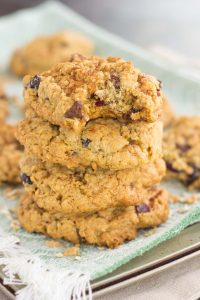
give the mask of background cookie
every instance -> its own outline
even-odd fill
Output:
[[[0,183],[5,182],[18,183],[20,182],[20,178],[19,161],[22,155],[22,148],[23,148],[18,142],[15,137],[15,131],[16,127],[12,125],[6,124],[1,123],[0,126]]]
[[[164,139],[163,144],[164,158],[166,162],[169,177],[174,177],[179,179],[191,188],[199,188],[200,186],[200,128],[200,117],[196,116],[184,116],[182,117],[177,117],[170,128],[164,133]]]
[[[57,63],[62,62],[69,59],[73,53],[78,53],[88,55],[92,53],[94,46],[92,42],[87,38],[81,34],[77,32],[73,31],[64,31],[66,32],[57,33],[53,35],[41,37],[35,39],[21,48],[16,50],[13,54],[10,65],[13,72],[17,75],[22,76],[28,74],[34,75],[47,70]]]

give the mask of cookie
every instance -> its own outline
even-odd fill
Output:
[[[168,177],[174,177],[182,181],[187,186],[190,188],[200,188],[200,117],[196,116],[182,116],[176,118],[171,127],[165,132],[164,137],[163,148],[164,154],[164,158],[166,162],[168,172]]]
[[[148,199],[144,199],[143,203],[137,206],[132,206],[124,208],[113,208],[97,212],[94,214],[84,214],[81,216],[74,217],[60,213],[51,213],[38,207],[31,196],[27,194],[24,195],[20,202],[18,213],[19,220],[22,226],[28,231],[42,233],[56,239],[63,238],[74,243],[86,243],[113,248],[117,247],[127,240],[130,240],[135,238],[138,228],[142,228],[156,226],[164,222],[168,216],[168,196],[165,190],[161,189],[157,189],[154,194]]]
[[[162,119],[164,127],[165,128],[171,125],[173,122],[175,118],[175,115],[169,102],[167,98],[164,95],[163,100],[163,110]]]
[[[80,166],[91,166],[95,169],[96,167],[117,170],[136,167],[141,164],[152,162],[161,157],[162,153],[162,122],[158,121],[153,123],[137,122],[127,123],[111,119],[98,119],[90,121],[83,127],[82,131],[76,132],[71,127],[63,128],[51,124],[47,121],[36,117],[32,117],[24,120],[19,124],[17,131],[17,137],[21,143],[25,146],[26,151],[39,157],[43,160],[64,165],[69,168],[74,168]]]
[[[94,48],[93,42],[81,34],[77,32],[69,31],[65,31],[63,32],[54,34],[54,35],[40,37],[33,40],[27,44],[23,47],[16,50],[13,54],[10,65],[11,69],[16,75],[23,76],[27,74],[32,75],[40,73],[47,70],[57,63],[69,60],[72,54],[76,53],[80,53],[86,55],[90,55]]]
[[[160,182],[165,173],[165,162],[161,159],[151,164],[138,168],[115,171],[98,169],[94,170],[90,168],[84,168],[68,169],[64,166],[43,162],[35,157],[31,156],[27,156],[21,160],[21,177],[26,191],[34,197],[35,201],[40,208],[44,208],[54,212],[61,212],[69,214],[79,214],[85,212],[95,212],[99,210],[103,210],[110,207],[125,206],[133,205],[141,202],[151,191],[152,186]]]
[[[22,156],[22,147],[18,142],[15,137],[15,129],[16,129],[14,125],[12,125],[1,123],[0,126],[0,183],[18,183],[20,182],[20,178],[19,161]]]
[[[8,101],[7,97],[2,89],[0,87],[0,122],[4,121],[9,114],[9,108]]]
[[[71,60],[57,65],[47,72],[33,76],[26,76],[24,79],[24,96],[26,104],[34,109],[38,116],[47,120],[51,123],[63,127],[72,127],[77,131],[90,120],[101,117],[106,118],[108,117],[121,119],[130,121],[135,120],[144,120],[150,122],[156,121],[160,117],[162,108],[162,95],[159,82],[153,77],[144,74],[134,68],[131,62],[127,62],[122,59],[110,57],[107,58],[93,57],[88,58],[77,56]]]

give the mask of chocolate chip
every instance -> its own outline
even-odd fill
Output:
[[[139,213],[145,213],[150,212],[151,209],[150,209],[149,205],[148,205],[144,203],[141,204],[137,205],[136,206],[136,212]]]
[[[112,81],[114,86],[116,90],[119,90],[120,88],[120,78],[118,74],[117,73],[113,73],[110,75],[111,81]]]
[[[134,187],[134,183],[132,181],[130,184],[130,188],[133,189]]]
[[[160,90],[162,87],[162,81],[158,79],[159,85]]]
[[[82,181],[82,174],[80,172],[76,171],[75,170],[74,175],[75,179],[79,181]]]
[[[176,173],[180,173],[181,171],[173,167],[172,163],[167,161],[166,162],[166,166],[169,171]]]
[[[83,147],[87,148],[91,141],[90,139],[86,138],[87,139],[82,139],[82,143]]]
[[[186,184],[189,185],[191,184],[200,177],[200,168],[196,166],[197,165],[190,163],[192,164],[188,164],[192,167],[193,171],[192,174],[188,175],[188,178]]]
[[[142,111],[142,109],[136,108],[131,108],[133,109],[129,109],[131,110],[127,113],[123,115],[123,118],[126,119],[130,119],[131,118],[131,114],[134,113],[132,114],[137,113]]]
[[[65,118],[76,118],[81,119],[83,118],[82,111],[82,105],[80,101],[76,101],[71,107],[65,114],[65,116],[64,114]]]
[[[97,100],[95,103],[96,106],[99,107],[105,106],[108,105],[104,102],[106,101],[101,100]]]
[[[37,75],[36,75],[30,80],[29,85],[29,87],[33,89],[38,89],[41,81],[41,78]]]
[[[27,184],[30,184],[31,186],[32,182],[30,178],[30,176],[26,175],[28,174],[22,173],[21,176],[22,183],[23,182]]]
[[[182,144],[176,143],[176,147],[182,152],[187,152],[190,148],[191,150],[191,146],[187,144],[188,143]]]

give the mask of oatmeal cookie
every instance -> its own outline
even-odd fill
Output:
[[[190,188],[200,188],[200,117],[196,116],[182,116],[176,118],[172,126],[165,132],[163,146],[164,150],[164,158],[166,162],[168,173],[167,171],[169,177],[174,177],[179,179],[183,182]]]
[[[138,206],[134,206],[108,209],[91,214],[84,214],[81,216],[72,216],[61,213],[52,213],[38,207],[31,196],[27,194],[24,195],[20,202],[18,213],[19,220],[22,226],[29,232],[34,232],[43,233],[53,238],[62,238],[78,244],[83,242],[103,246],[107,246],[111,248],[115,248],[127,240],[130,240],[135,238],[138,228],[140,228],[156,226],[164,222],[168,216],[168,196],[165,190],[161,189],[156,189],[154,195],[148,199],[144,199],[144,202]]]
[[[171,106],[167,98],[164,95],[163,100],[163,110],[162,117],[164,128],[165,128],[171,125],[175,118],[175,116]]]
[[[162,95],[159,82],[153,77],[144,74],[134,68],[131,62],[127,62],[122,59],[110,57],[107,58],[93,57],[88,58],[77,56],[71,60],[61,63],[55,66],[49,71],[33,76],[26,76],[24,79],[24,95],[26,104],[34,109],[38,116],[47,120],[53,124],[63,127],[71,126],[76,130],[80,130],[89,120],[103,117],[120,118],[124,120],[143,120],[151,122],[155,121],[160,117],[162,109]]]
[[[27,156],[22,159],[20,164],[21,168],[21,177],[26,191],[34,197],[35,201],[40,208],[44,208],[54,212],[61,212],[69,214],[79,214],[85,212],[95,212],[99,210],[103,210],[110,207],[123,206],[130,206],[141,202],[151,191],[152,186],[160,182],[165,172],[165,164],[162,159],[139,168],[115,171],[98,169],[94,170],[90,168],[84,168],[68,169],[64,166],[43,162],[35,157],[31,156]]]
[[[7,97],[2,89],[0,87],[0,122],[3,122],[9,114],[9,108],[8,101]]]
[[[16,127],[13,125],[6,124],[2,123],[0,123],[0,183],[7,182],[14,183],[18,183],[20,182],[20,178],[19,161],[22,155],[22,147],[18,142],[15,137],[15,131]]]
[[[12,70],[16,75],[23,76],[27,74],[34,75],[42,72],[47,70],[57,63],[69,60],[72,54],[76,53],[80,53],[85,55],[89,55],[93,52],[94,46],[92,42],[87,38],[81,34],[77,32],[69,31],[64,31],[66,32],[57,33],[53,35],[40,37],[35,39],[23,47],[15,51],[12,56],[10,65]]]
[[[17,133],[17,137],[21,143],[25,146],[26,151],[39,157],[43,160],[64,165],[69,168],[81,166],[91,166],[95,169],[97,167],[108,169],[116,170],[136,167],[136,166],[154,161],[162,156],[162,122],[158,121],[153,123],[137,122],[127,123],[111,119],[98,119],[88,122],[79,133],[75,132],[71,127],[64,128],[50,124],[49,122],[39,118],[34,117],[23,120],[18,126]]]

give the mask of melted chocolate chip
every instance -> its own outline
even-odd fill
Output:
[[[104,102],[106,101],[101,100],[97,100],[95,103],[96,106],[99,107],[105,106],[108,105]]]
[[[191,149],[191,146],[187,144],[188,143],[182,144],[176,143],[176,147],[182,152],[184,152],[182,153],[189,151],[187,150]]]
[[[32,182],[30,178],[30,176],[26,175],[28,174],[22,173],[21,176],[22,183],[23,182],[27,184],[30,184],[31,186]]]
[[[134,187],[134,183],[132,181],[130,184],[130,188],[133,189]]]
[[[167,161],[166,162],[166,166],[169,171],[176,173],[180,173],[181,171],[173,167],[172,163],[171,163]]]
[[[65,114],[65,116],[64,114],[65,118],[76,118],[81,119],[83,118],[82,111],[82,106],[81,102],[78,101],[77,100]]]
[[[82,143],[83,147],[87,148],[88,146],[91,142],[91,140],[87,138],[86,139],[82,139]]]
[[[150,209],[149,205],[148,205],[144,203],[141,204],[137,205],[136,206],[136,212],[139,213],[145,213],[150,212],[151,209]]]
[[[112,81],[114,86],[116,90],[119,90],[120,88],[120,78],[118,74],[117,73],[113,73],[110,75],[111,81]]]
[[[41,78],[37,75],[36,75],[30,80],[29,85],[29,87],[33,89],[38,89],[41,81]]]

